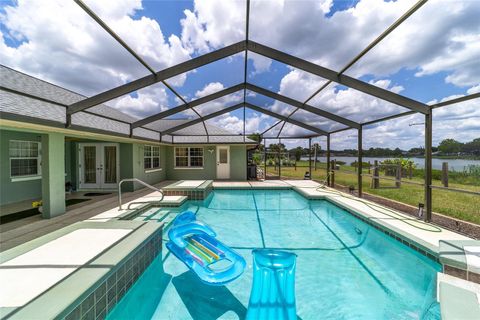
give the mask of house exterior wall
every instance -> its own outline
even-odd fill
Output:
[[[203,179],[212,180],[216,179],[217,174],[216,171],[216,146],[203,146],[204,162],[203,168],[175,168],[174,161],[174,146],[166,146],[166,168],[167,166],[166,177],[169,180],[190,180]],[[230,172],[231,180],[246,180],[246,146],[242,145],[230,145]],[[203,147],[196,145],[181,145],[185,147],[189,146],[194,147]],[[211,152],[208,150],[214,150]]]
[[[5,130],[0,130],[0,205],[4,205],[31,199],[37,199],[41,198],[42,183],[41,179],[22,181],[17,181],[13,182],[10,176],[10,165],[9,142],[10,140],[41,141],[41,135],[36,133],[30,133]]]
[[[166,155],[167,177],[170,180],[180,180],[215,179],[216,175],[216,154],[215,150],[214,146],[210,146],[186,145],[178,146],[181,147],[203,147],[203,151],[204,157],[203,162],[203,168],[175,168],[174,161],[175,163],[174,151],[174,146],[166,146]],[[209,148],[215,151],[209,152]]]
[[[242,181],[247,179],[247,154],[245,145],[230,145],[230,162],[231,162],[230,166],[231,180],[238,180]]]
[[[163,180],[210,179],[216,179],[216,149],[215,145],[201,146],[204,150],[204,165],[202,169],[194,169],[174,168],[174,146],[160,146],[160,170],[144,171],[144,154],[143,147],[149,143],[119,143],[120,172],[119,180],[134,177],[151,184],[155,184]],[[36,141],[41,142],[42,133],[34,133],[0,129],[0,205],[5,205],[27,200],[41,199],[42,195],[42,179],[11,182],[10,173],[9,140],[15,140]],[[79,160],[79,142],[102,142],[93,140],[80,140],[70,141],[65,141],[65,182],[69,182],[78,190]],[[231,180],[246,180],[246,145],[230,145],[230,170]],[[127,192],[143,188],[140,184],[125,183],[122,189]],[[199,147],[197,144],[189,146]]]
[[[155,184],[161,181],[166,179],[166,146],[160,146],[160,169],[148,170],[144,170],[144,144],[132,144],[132,157],[133,175],[127,178],[135,177],[149,184]],[[144,187],[139,184],[135,184],[135,190],[140,189]]]

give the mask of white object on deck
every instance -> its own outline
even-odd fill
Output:
[[[477,268],[475,269],[480,270],[480,246],[464,246],[464,250],[466,259],[466,262],[469,270],[472,267]]]

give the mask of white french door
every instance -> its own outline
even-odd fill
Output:
[[[230,150],[229,146],[217,146],[217,179],[230,179]]]
[[[79,189],[115,189],[118,183],[119,171],[119,148],[118,144],[112,143],[79,143]]]

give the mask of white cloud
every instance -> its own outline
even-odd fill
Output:
[[[243,133],[243,117],[239,117],[230,113],[226,113],[226,114],[210,120],[208,122],[219,127],[235,133]],[[254,112],[251,116],[247,116],[245,126],[245,130],[246,134],[252,133],[256,133],[261,132],[269,127],[272,123],[272,118],[267,115]]]
[[[195,98],[199,99],[198,98],[206,96],[222,90],[224,89],[224,85],[219,82],[213,82],[208,84],[201,90],[195,92]]]
[[[0,57],[2,63],[14,68],[86,95],[92,95],[148,74],[148,71],[123,48],[104,30],[74,2],[57,0],[47,1],[29,1],[21,0],[14,6],[4,6],[5,13],[1,16],[1,21],[9,31],[0,38]],[[94,11],[139,54],[156,69],[167,67],[189,58],[188,52],[183,48],[180,39],[175,36],[165,39],[157,21],[144,17],[137,19],[132,18],[133,13],[142,8],[140,0],[111,2],[88,1]],[[23,42],[17,47],[8,47],[4,37],[12,37]]]
[[[204,53],[210,50],[210,48],[217,48],[243,40],[245,37],[245,1],[208,1],[194,0],[194,11],[186,10],[184,12],[186,17],[181,20],[182,27],[182,34],[181,38],[183,43],[192,52],[197,51],[200,53]]]
[[[480,66],[476,61],[480,55],[480,44],[479,23],[480,7],[477,1],[430,1],[421,8],[357,63],[348,73],[358,76],[369,73],[378,76],[387,76],[395,73],[403,68],[417,70],[416,76],[424,76],[442,72],[448,72],[445,81],[461,87],[479,84],[480,74]]]
[[[142,118],[164,111],[168,109],[168,97],[166,89],[163,85],[154,85],[138,91],[136,96],[126,95],[110,101],[109,105],[123,112],[138,118]]]
[[[243,101],[243,91],[238,91],[238,92],[227,95],[208,102],[198,106],[193,109],[197,110],[201,115],[207,115],[211,113],[233,105],[242,101]],[[195,95],[195,99],[212,94],[219,91],[225,89],[224,85],[218,82],[215,82],[206,84],[202,90],[196,91]]]
[[[467,94],[470,94],[468,95],[480,92],[480,84],[475,86],[474,86],[470,88],[467,90]]]

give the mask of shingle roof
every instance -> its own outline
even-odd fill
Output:
[[[8,113],[64,123],[66,123],[66,106],[84,99],[87,97],[66,89],[4,66],[0,64],[0,111]],[[129,123],[134,123],[137,119],[107,105],[101,104],[88,109],[87,112],[79,112],[72,115],[72,125],[104,130],[124,134],[129,134],[130,128]],[[133,136],[155,140],[160,140],[160,132],[191,120],[180,120],[162,119],[133,130]],[[173,142],[189,143],[206,142],[205,131],[203,124],[197,124],[172,133],[183,136],[174,138]],[[210,138],[210,142],[223,143],[243,143],[243,137],[231,136],[221,136],[214,139]],[[206,124],[209,134],[234,134],[218,127]],[[162,142],[172,143],[172,135],[163,135],[161,138]],[[255,143],[255,142],[247,138],[247,143]],[[24,93],[19,94],[14,92]]]

